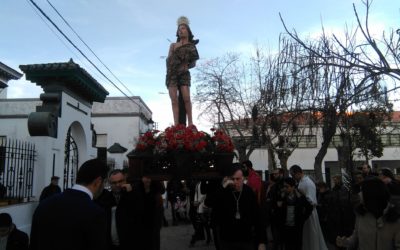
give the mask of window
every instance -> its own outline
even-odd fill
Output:
[[[386,134],[381,136],[383,144],[383,145],[387,147],[388,146],[400,146],[400,134]]]
[[[341,144],[343,143],[340,135],[334,135],[329,145],[330,148],[334,148],[339,145],[343,145]]]
[[[297,146],[297,148],[316,148],[317,146],[317,140],[316,135],[304,135],[300,136],[295,136],[291,138],[291,142],[295,144],[299,144]]]
[[[295,147],[297,144],[297,148],[316,148],[317,146],[317,139],[316,135],[301,135],[303,136],[298,136],[286,137],[286,143],[288,143],[290,148],[291,147]],[[252,136],[247,136],[244,138],[245,142],[250,144],[252,140]],[[266,146],[261,144],[261,141],[257,141],[253,143],[255,143],[257,148],[261,148]],[[239,137],[233,137],[234,140],[238,140],[241,138]],[[281,140],[285,137],[280,137],[282,138]]]

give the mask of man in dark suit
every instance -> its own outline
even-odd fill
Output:
[[[49,197],[56,194],[61,193],[61,189],[58,185],[59,177],[57,176],[52,176],[51,179],[51,183],[42,190],[39,201],[41,201],[40,202]]]
[[[131,184],[127,183],[125,174],[120,169],[112,170],[109,176],[109,182],[111,187],[111,191],[104,189],[99,197],[94,201],[105,210],[107,221],[107,242],[108,250],[122,250],[131,248],[135,243],[131,241],[134,239],[133,230],[136,223],[137,212],[134,208],[135,194],[132,190]]]
[[[242,250],[265,249],[266,235],[265,226],[261,219],[260,211],[255,194],[251,188],[244,183],[244,176],[240,164],[236,163],[232,165],[231,175],[224,178],[222,186],[217,192],[215,202],[212,213],[212,222],[218,228],[219,236],[219,246],[221,250],[234,250],[232,249]]]
[[[11,216],[7,213],[1,213],[0,216],[0,249],[9,250],[27,250],[28,248],[29,239],[27,234],[17,229],[15,225],[12,221],[12,220]]]
[[[106,218],[104,210],[92,201],[103,189],[104,181],[107,175],[108,169],[105,163],[97,159],[93,159],[84,163],[78,171],[77,175],[76,184],[70,189],[65,190],[62,194],[52,196],[41,202],[35,211],[32,221],[30,250],[36,250],[102,250],[106,250]]]

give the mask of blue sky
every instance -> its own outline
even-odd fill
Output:
[[[221,56],[228,52],[239,52],[245,55],[250,53],[256,43],[273,51],[279,36],[284,30],[279,18],[280,11],[288,27],[295,28],[303,37],[317,35],[320,31],[322,22],[327,30],[332,30],[337,34],[343,31],[346,24],[353,28],[355,24],[352,2],[356,4],[362,16],[364,16],[364,8],[360,1],[340,0],[253,0],[111,0],[49,0],[59,10],[72,26],[122,82],[129,88],[130,92],[141,97],[153,111],[153,118],[163,128],[171,124],[172,116],[168,97],[164,82],[165,70],[165,59],[169,46],[169,40],[175,41],[176,19],[183,14],[190,19],[192,30],[196,38],[201,39],[198,45],[201,61]],[[87,70],[110,92],[110,96],[122,96],[120,92],[99,75],[82,56],[69,45],[61,36],[57,37],[40,18],[28,0],[0,0],[0,19],[2,23],[2,39],[0,39],[0,61],[18,70],[18,66],[22,64],[65,62],[71,58]],[[381,32],[385,29],[400,27],[400,2],[396,0],[375,0],[372,5],[370,22],[373,32]],[[22,79],[17,81],[11,81],[8,90],[8,98],[31,97],[38,97],[42,90],[33,84]],[[45,0],[34,0],[96,64],[100,65],[63,23]],[[209,125],[203,121],[196,121],[201,128]],[[193,85],[192,92],[196,91]],[[108,73],[103,67],[103,72]]]

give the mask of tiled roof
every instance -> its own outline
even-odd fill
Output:
[[[400,111],[393,111],[392,116],[392,121],[395,122],[400,122]]]
[[[6,65],[1,62],[0,63],[0,74],[4,76],[9,80],[16,80],[22,77],[23,74],[20,73]]]
[[[20,65],[20,69],[26,74],[26,79],[36,83],[38,85],[43,87],[44,89],[55,82],[54,79],[58,83],[62,83],[63,87],[67,88],[76,93],[79,93],[85,97],[91,102],[95,101],[98,102],[104,102],[105,97],[109,94],[107,90],[90,75],[86,70],[82,68],[71,59],[69,62],[25,65]]]

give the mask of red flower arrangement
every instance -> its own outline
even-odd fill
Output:
[[[202,131],[198,131],[196,127],[193,125],[187,127],[183,125],[167,127],[164,132],[154,131],[148,131],[140,137],[134,151],[128,156],[130,160],[130,169],[132,166],[132,176],[140,177],[145,168],[153,174],[170,174],[178,176],[179,178],[191,176],[192,171],[198,171],[202,175],[208,171],[222,173],[231,166],[234,155],[234,146],[230,137],[221,129],[212,129],[213,133],[212,137],[208,134]]]
[[[195,125],[191,125],[187,127],[184,125],[180,124],[175,126],[169,127],[165,130],[164,135],[165,143],[166,141],[167,150],[172,151],[179,150],[184,151],[195,152],[199,152],[201,153],[206,151],[206,149],[210,142],[209,135],[202,131],[198,131]],[[160,143],[164,143],[162,139]]]
[[[154,131],[147,131],[146,133],[139,137],[139,139],[136,145],[136,146],[135,150],[139,152],[152,151],[154,148],[156,144],[156,134],[160,131],[156,130],[152,130]]]
[[[221,129],[210,129],[214,132],[212,137],[208,134],[202,131],[198,131],[195,125],[191,125],[187,127],[184,125],[181,124],[169,127],[165,129],[165,131],[159,134],[158,130],[149,131],[139,137],[139,139],[135,149],[136,152],[151,152],[154,154],[163,154],[174,151],[181,151],[203,153],[211,153],[212,151],[219,152],[225,152],[230,153],[234,151],[234,146],[230,137]]]
[[[217,152],[232,153],[234,150],[234,145],[231,138],[221,129],[216,129],[212,128],[213,134],[212,138],[211,138],[215,146],[215,152]]]

